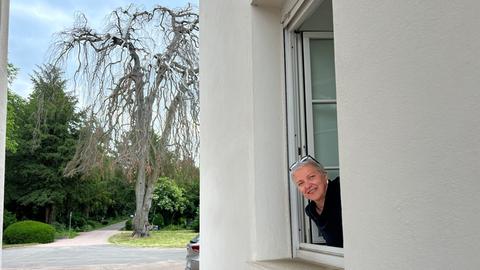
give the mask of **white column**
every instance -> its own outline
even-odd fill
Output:
[[[255,260],[265,260],[291,257],[291,247],[288,190],[288,182],[286,152],[286,125],[284,105],[285,99],[282,83],[283,61],[282,56],[283,52],[282,27],[280,23],[280,9],[276,7],[256,6],[252,8],[253,36],[252,46],[253,56],[252,66],[253,80],[253,145],[255,206]]]
[[[333,2],[337,87],[339,137],[346,269],[387,269],[391,270],[442,269],[479,269],[480,232],[480,116],[480,93],[479,89],[480,67],[480,38],[478,34],[480,1],[392,1],[370,0],[355,1],[337,0]]]
[[[200,168],[200,228],[202,249],[200,264],[201,269],[219,270],[230,269],[246,270],[248,261],[252,261],[254,246],[254,206],[253,135],[252,50],[252,25],[250,5],[245,1],[231,1],[216,0],[212,1],[202,1],[200,5],[200,20],[203,24],[200,28],[200,50],[201,112],[200,123],[201,127]]]
[[[7,99],[7,75],[8,31],[9,4],[9,0],[2,0],[0,3],[0,224],[3,224],[3,213],[4,191],[5,162],[5,152],[6,130]],[[0,226],[0,247],[2,242],[3,226]],[[1,264],[1,247],[0,249],[0,266]]]
[[[285,114],[283,110],[282,65],[282,32],[279,8],[257,7],[246,1],[211,0],[201,2],[200,8],[201,32],[200,52],[201,110],[201,145],[200,149],[201,203],[201,268],[213,270],[234,269],[250,269],[249,262],[260,260],[290,257],[290,235],[286,163]]]

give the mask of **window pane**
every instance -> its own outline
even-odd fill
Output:
[[[315,155],[318,160],[325,166],[339,166],[338,155],[338,136],[337,127],[336,104],[313,104],[313,123]]]
[[[310,39],[310,50],[311,72],[312,94],[312,99],[336,99],[336,95],[334,61],[334,53],[333,40],[325,39]]]
[[[339,170],[337,169],[327,169],[328,179],[333,180],[337,177],[339,176]]]

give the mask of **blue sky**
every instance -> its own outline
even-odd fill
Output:
[[[11,88],[15,92],[24,97],[28,97],[32,90],[32,86],[30,76],[36,68],[36,66],[46,63],[48,49],[54,33],[58,32],[68,27],[72,27],[75,12],[81,12],[85,14],[92,26],[96,29],[101,29],[102,23],[107,15],[113,10],[118,7],[124,7],[133,2],[138,5],[150,8],[157,4],[173,8],[178,7],[184,7],[187,3],[191,3],[198,8],[198,0],[140,0],[136,1],[118,0],[10,0],[10,7],[9,32],[9,62],[13,64],[20,69],[19,73]]]

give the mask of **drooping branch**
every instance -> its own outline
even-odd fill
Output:
[[[70,174],[84,173],[104,163],[104,159],[112,160],[125,170],[128,177],[135,178],[136,214],[134,221],[134,236],[149,235],[146,226],[152,199],[154,183],[162,172],[162,165],[169,153],[177,153],[177,158],[191,160],[195,158],[198,148],[198,113],[199,109],[198,72],[198,16],[190,6],[179,10],[174,10],[159,6],[147,11],[130,6],[126,9],[117,9],[111,13],[108,24],[103,31],[96,31],[89,27],[86,17],[80,13],[73,28],[60,32],[53,47],[53,60],[58,64],[72,60],[76,62],[74,77],[75,85],[80,85],[89,92],[89,120],[85,126],[73,160],[67,165],[65,173]]]
[[[96,129],[102,131],[83,136],[76,157],[67,169],[71,174],[85,171],[94,166],[100,156],[113,156],[121,165],[134,173],[139,169],[135,167],[142,158],[152,167],[158,166],[160,156],[147,154],[152,151],[157,153],[158,147],[177,152],[184,156],[195,154],[198,146],[198,15],[189,7],[178,11],[158,6],[148,11],[140,11],[131,6],[126,9],[118,9],[112,12],[107,27],[101,32],[91,29],[84,15],[80,14],[74,27],[59,33],[53,48],[55,63],[63,63],[73,58],[78,64],[74,75],[75,83],[81,84],[89,91],[92,123],[96,123]],[[104,147],[91,147],[101,141]],[[102,155],[95,154],[94,151],[104,151]],[[92,131],[92,126],[85,129]]]

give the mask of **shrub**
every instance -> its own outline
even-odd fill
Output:
[[[200,226],[199,220],[199,216],[197,216],[192,222],[189,227],[190,229],[196,231],[194,232],[199,232],[199,224]]]
[[[14,213],[7,211],[9,210],[4,209],[3,222],[3,230],[4,230],[10,225],[16,222],[17,222],[16,215]]]
[[[164,226],[164,220],[162,215],[161,214],[157,214],[153,217],[152,222],[153,225],[158,225],[160,227]]]
[[[78,213],[73,213],[71,221],[71,224],[72,228],[80,228],[86,225],[87,225],[87,219],[82,215]]]
[[[194,219],[189,225],[188,227],[193,230],[197,232],[199,232],[199,228],[200,222],[199,217],[200,219],[199,208],[198,206],[196,210],[196,215]]]
[[[132,219],[128,219],[125,224],[125,230],[133,230],[133,228]]]
[[[95,228],[100,227],[100,222],[93,220],[87,220],[87,225],[92,226],[90,227]]]
[[[169,231],[184,230],[185,228],[185,226],[180,224],[170,224],[162,228],[162,230]]]
[[[49,225],[53,226],[56,231],[63,231],[67,229],[65,225],[61,223],[57,222],[53,222]]]
[[[188,225],[187,218],[183,217],[181,217],[178,219],[178,223],[176,224],[184,226],[186,227]]]
[[[82,232],[86,232],[90,231],[94,229],[94,227],[88,224],[83,225],[82,227],[78,228],[78,231]]]
[[[41,222],[28,220],[26,221],[21,221],[8,226],[4,233],[4,239],[5,243],[10,244],[36,243],[49,243],[54,241],[55,229],[51,226]]]

